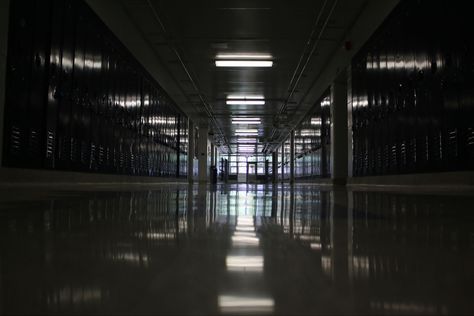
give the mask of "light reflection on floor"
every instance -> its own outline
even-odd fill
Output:
[[[0,199],[0,314],[63,314],[67,313],[132,314],[318,314],[454,314],[474,312],[474,232],[473,194],[451,195],[328,190],[309,185],[283,186],[262,185],[196,186],[176,186],[156,189],[127,191],[48,192],[20,193],[21,199],[14,201],[15,192],[2,193],[9,199]]]

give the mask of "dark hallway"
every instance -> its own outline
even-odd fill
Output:
[[[454,0],[81,0],[0,0],[0,315],[126,314],[200,315],[315,314],[474,314],[474,119],[474,45],[470,40],[474,26],[470,2]]]

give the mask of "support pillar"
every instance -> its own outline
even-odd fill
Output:
[[[211,145],[211,166],[215,166],[216,165],[215,162],[215,146],[212,142]]]
[[[352,117],[352,70],[349,64],[347,71],[347,177],[353,177],[353,140]]]
[[[343,71],[331,85],[331,153],[330,160],[331,176],[333,184],[340,185],[345,185],[347,180],[348,168],[347,158],[348,152],[347,153],[348,147],[347,140],[348,136],[347,115],[347,76],[346,71]]]
[[[295,132],[293,129],[290,133],[290,183],[293,184],[295,180],[295,171],[294,173],[295,165],[295,145],[294,140],[295,136]]]
[[[281,146],[281,178],[283,183],[284,181],[284,173],[285,175],[284,168],[285,157],[284,154],[284,141]]]
[[[208,172],[209,174],[208,165],[208,125],[200,125],[199,128],[198,151],[198,181],[201,183],[206,183],[208,180]]]
[[[195,137],[194,132],[195,131],[193,122],[189,119],[188,120],[188,152],[187,159],[188,157],[187,164],[187,177],[189,182],[192,183],[193,181],[193,177],[194,169],[193,167],[195,154],[194,151],[194,141]]]
[[[216,146],[214,146],[214,166],[216,166],[217,168],[218,162],[218,147]]]
[[[272,168],[273,174],[272,181],[273,183],[277,183],[278,181],[278,149],[276,149],[272,154]]]
[[[7,65],[8,29],[9,21],[9,8],[10,0],[2,0],[0,3],[0,166],[2,166],[3,153],[4,125],[4,120],[5,96],[6,79]]]

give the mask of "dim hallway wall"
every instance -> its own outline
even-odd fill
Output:
[[[8,42],[8,36],[9,10],[10,0],[0,0],[0,153],[3,152],[3,146],[4,118],[5,96],[5,88],[6,70]],[[0,167],[2,164],[2,155],[0,154]]]

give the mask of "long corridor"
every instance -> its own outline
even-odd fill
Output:
[[[245,185],[191,186],[178,184],[171,186],[139,187],[128,191],[95,188],[82,191],[32,191],[4,190],[0,195],[0,307],[0,314],[188,314],[360,314],[469,314],[474,308],[474,215],[472,208],[474,197],[472,193],[431,193],[331,190],[312,185]]]

